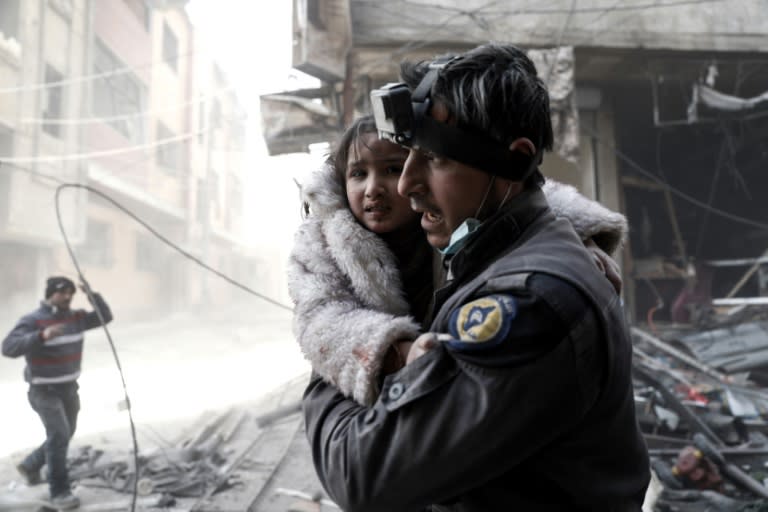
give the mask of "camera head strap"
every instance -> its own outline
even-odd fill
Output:
[[[510,151],[507,146],[487,135],[454,125],[438,121],[430,116],[432,86],[442,70],[461,57],[435,59],[430,65],[426,74],[412,94],[405,83],[388,84],[371,92],[371,100],[379,137],[413,149],[425,150],[479,169],[502,178],[521,182],[534,171],[541,160],[539,155],[530,156],[520,151]]]

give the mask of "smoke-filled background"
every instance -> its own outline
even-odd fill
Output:
[[[308,370],[292,338],[284,273],[294,229],[301,219],[297,181],[317,164],[322,155],[297,154],[269,157],[261,133],[259,96],[313,81],[291,68],[291,2],[271,3],[197,0],[162,4],[117,0],[99,1],[50,2],[41,12],[36,3],[0,1],[0,68],[6,65],[16,73],[0,73],[0,225],[0,327],[3,337],[23,315],[39,307],[48,275],[78,276],[57,223],[56,188],[65,183],[84,183],[107,195],[180,248],[253,291],[255,295],[230,284],[179,253],[107,199],[82,189],[64,188],[60,193],[60,219],[76,258],[91,286],[105,297],[116,318],[109,326],[121,362],[140,437],[150,436],[162,424],[191,424],[205,411],[251,402]],[[127,436],[128,424],[120,376],[104,331],[97,329],[87,333],[80,385],[82,408],[77,435]],[[0,457],[39,443],[45,437],[41,424],[27,403],[22,359],[0,358],[0,394],[5,412]],[[43,23],[39,41],[29,37],[22,27]],[[77,293],[72,307],[91,309],[83,293]]]
[[[297,182],[319,164],[328,146],[352,118],[370,111],[369,90],[397,79],[398,62],[468,49],[491,40],[510,41],[528,50],[550,92],[556,147],[545,158],[541,171],[628,217],[630,236],[615,256],[623,271],[623,298],[629,323],[655,332],[704,329],[724,315],[730,323],[755,310],[764,320],[768,295],[768,149],[767,12],[764,0],[298,0],[273,2],[224,0],[0,0],[0,330],[7,333],[22,315],[38,307],[48,275],[78,277],[64,237],[88,281],[110,303],[116,320],[110,325],[141,435],[149,437],[160,423],[183,425],[207,410],[248,403],[309,370],[292,337],[290,304],[285,285],[285,265],[301,215]],[[128,430],[120,376],[104,331],[87,332],[81,384],[82,410],[77,437]],[[20,453],[43,439],[43,428],[27,403],[22,360],[1,358],[0,397],[3,408],[0,454]],[[178,252],[182,250],[239,283],[238,288]],[[89,307],[82,293],[76,294],[74,307]]]

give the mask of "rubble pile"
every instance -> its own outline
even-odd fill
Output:
[[[243,412],[237,414],[230,410],[201,425],[193,436],[171,445],[153,449],[151,453],[140,454],[138,458],[139,468],[137,473],[133,454],[112,454],[88,445],[81,447],[69,457],[70,475],[79,487],[102,488],[129,494],[135,490],[139,496],[156,496],[155,506],[168,506],[174,504],[177,498],[200,498],[230,487],[236,484],[230,470],[237,454],[227,444],[246,418]]]
[[[633,371],[637,416],[649,448],[653,477],[645,509],[663,512],[702,510],[744,512],[768,511],[768,378],[768,323],[765,319],[765,308],[759,308],[748,316],[743,309],[737,314],[707,317],[707,323],[636,326],[631,328],[634,354]]]
[[[299,402],[273,408],[269,413],[255,416],[241,409],[231,409],[219,415],[204,415],[192,434],[138,456],[138,470],[132,453],[111,453],[86,445],[73,452],[68,459],[72,479],[80,489],[101,490],[126,495],[136,493],[143,508],[161,508],[174,506],[174,510],[195,511],[224,509],[215,502],[222,497],[224,502],[231,502],[235,494],[244,492],[248,495],[239,507],[245,510],[261,491],[265,478],[257,473],[271,474],[278,466],[285,454],[285,448],[273,453],[264,453],[263,446],[275,447],[287,442],[295,428],[290,427],[298,421]],[[285,432],[281,433],[280,424],[286,425]]]

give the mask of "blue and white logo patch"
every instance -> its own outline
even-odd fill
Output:
[[[490,348],[499,344],[508,336],[511,324],[516,316],[517,310],[515,298],[509,295],[490,295],[470,302],[454,310],[451,314],[449,321],[449,330],[454,339],[447,343],[452,347],[461,350],[473,350]]]

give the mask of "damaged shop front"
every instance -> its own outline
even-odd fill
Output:
[[[671,322],[708,326],[717,307],[738,315],[741,309],[764,306],[768,301],[768,205],[764,197],[768,184],[768,82],[765,78],[768,60],[749,56],[695,56],[665,55],[647,57],[641,66],[646,72],[645,80],[625,82],[614,101],[617,156],[624,206],[631,227],[625,271],[629,279],[633,318],[640,322]]]
[[[651,453],[654,476],[645,510],[768,510],[768,263],[768,205],[764,197],[768,187],[768,93],[768,59],[759,54],[581,48],[576,51],[577,88],[599,90],[600,102],[595,119],[610,117],[610,131],[589,123],[591,113],[580,110],[582,140],[590,141],[595,162],[613,164],[595,168],[596,197],[601,200],[616,178],[618,207],[628,218],[631,233],[622,253],[625,305],[633,335],[636,408]]]

